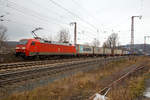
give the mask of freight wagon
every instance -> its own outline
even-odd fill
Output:
[[[83,45],[77,44],[76,47],[76,51],[77,55],[85,55],[90,56],[88,55],[93,55],[94,51],[93,52],[93,47],[87,45]]]
[[[120,49],[114,49],[114,55],[117,56],[121,56],[122,54],[122,50]]]
[[[103,56],[104,52],[104,49],[101,47],[93,47],[94,49],[93,48],[94,52],[94,56],[95,55]]]
[[[112,50],[109,48],[103,48],[104,50],[104,55],[107,56],[111,56],[112,54]]]
[[[123,51],[123,55],[129,55],[129,51],[123,50],[122,53]]]

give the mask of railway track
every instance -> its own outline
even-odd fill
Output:
[[[132,68],[129,69],[128,67],[125,73],[124,73],[118,78],[106,86],[96,93],[88,98],[87,100],[93,100],[97,93],[102,95],[106,96],[109,91],[115,86],[119,84],[119,82],[120,82],[126,78],[130,75],[137,71],[141,70],[141,69],[145,68],[145,66],[143,62],[141,65],[137,66],[138,65],[133,65]]]
[[[108,62],[114,60],[118,60],[126,58],[124,57],[118,57],[116,58],[110,58],[104,59],[100,58],[84,60],[68,62],[57,63],[53,64],[37,65],[33,66],[35,67],[31,66],[29,69],[21,70],[11,71],[3,73],[0,73],[0,87],[4,87],[4,86],[13,84],[24,81],[32,79],[34,79],[42,77],[51,75],[67,71],[69,70],[69,71],[74,69],[83,68],[87,67],[87,66],[95,64],[104,63],[106,61]]]
[[[57,63],[64,62],[75,61],[84,60],[84,58],[75,58],[73,59],[64,59],[52,60],[38,61],[23,62],[12,63],[0,64],[0,73],[4,73],[14,70],[18,70],[25,69],[33,67],[38,67],[40,65],[52,64]],[[90,59],[92,58],[87,58]]]

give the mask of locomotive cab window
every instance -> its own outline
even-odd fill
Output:
[[[35,45],[35,44],[34,40],[31,44],[31,45]]]
[[[26,45],[28,42],[28,40],[20,40],[19,43],[19,45]]]

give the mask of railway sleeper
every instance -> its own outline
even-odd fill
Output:
[[[32,76],[37,77],[38,74],[40,75],[43,75],[38,73],[36,74],[34,75],[29,75],[25,76],[27,75],[20,77],[18,75],[17,79],[16,76],[13,80],[13,78],[8,80],[4,80],[0,82],[0,83],[4,83],[2,84],[0,84],[1,85],[8,84],[14,82],[12,83],[18,82],[27,78],[28,80],[31,76],[31,79],[34,77]],[[69,70],[76,68],[81,68],[79,67],[68,67],[64,68],[57,70],[56,69],[51,71],[48,71],[48,73],[54,74],[59,73],[64,71]],[[85,65],[84,63],[83,65]],[[46,71],[46,73],[47,73],[47,72]],[[44,72],[44,74],[45,74],[45,73]]]

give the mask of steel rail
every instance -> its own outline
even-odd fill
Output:
[[[145,67],[142,63],[142,65],[138,66],[135,68],[131,70],[124,74],[116,80],[112,82],[107,86],[105,87],[101,90],[97,92],[97,93],[101,94],[103,92],[107,91],[108,94],[108,91],[106,90],[109,90],[114,86],[117,84],[120,84],[118,83],[127,77],[131,74],[135,72],[136,71],[143,69]],[[95,97],[96,93],[95,94],[91,96],[86,100],[91,100]],[[106,95],[106,94],[105,93],[105,95]]]
[[[0,74],[0,84],[1,86],[8,82],[12,82],[13,80],[17,80],[19,76],[21,78],[22,76],[29,75],[29,76],[34,74],[38,74],[37,75],[41,72],[45,72],[44,73],[47,71],[53,71],[55,70],[59,72],[63,70],[66,70],[67,68],[71,69],[72,68],[77,65],[86,64],[92,63],[92,64],[98,60],[87,60],[85,61],[81,61],[69,62],[64,64],[64,63],[57,64],[53,64],[45,65],[45,67],[34,68],[32,69],[20,71],[8,73]],[[71,67],[72,65],[73,67]]]
[[[81,58],[75,59],[77,58],[73,59],[72,58],[70,59],[63,59],[59,60],[61,59],[57,60],[49,60],[41,61],[37,61],[23,62],[9,63],[4,64],[0,64],[0,70],[8,69],[17,68],[21,67],[30,66],[34,64],[35,65],[36,64],[37,65],[48,64],[53,62],[57,62],[60,61],[58,62],[62,61],[66,61],[70,60],[68,61],[72,60],[75,61],[84,59],[85,58]],[[96,59],[94,58],[90,58],[91,59]],[[121,58],[123,57],[119,57],[117,58]],[[109,57],[112,58],[114,57]],[[100,58],[103,59],[105,58]],[[88,59],[89,59],[89,58],[88,58]]]
[[[25,74],[25,73],[21,76],[16,76],[13,78],[7,79],[0,81],[0,86],[8,84],[13,82],[14,83],[19,82],[17,81],[22,81],[28,79],[26,80],[38,78],[42,76],[52,75],[55,74],[63,72],[69,70],[77,69],[78,68],[82,68],[79,66],[71,67],[67,66],[65,67],[64,67],[57,69],[47,70],[43,72],[38,72],[30,73],[26,74],[28,73]],[[85,68],[85,65],[89,64],[87,65],[93,65],[93,63],[87,63],[85,64],[86,63],[83,64]],[[81,63],[80,64],[81,66]]]
[[[10,83],[15,83],[16,80],[16,82],[18,81],[22,81],[27,79],[27,80],[31,78],[31,79],[34,78],[41,76],[44,76],[44,74],[52,74],[59,73],[64,71],[73,69],[78,68],[83,68],[80,66],[85,65],[87,66],[90,65],[100,63],[104,63],[106,59],[92,59],[92,60],[76,61],[61,63],[53,64],[41,65],[37,66],[39,65],[35,65],[38,67],[24,70],[11,72],[5,73],[0,74],[0,85],[1,87]],[[108,58],[107,60],[108,62],[113,60],[115,59],[113,58]],[[121,58],[117,58],[114,60],[119,60],[120,59],[124,57],[121,57]],[[84,67],[86,67],[84,66],[82,66]]]
[[[35,65],[33,66],[37,65],[41,65],[50,64],[61,62],[77,61],[82,60],[82,58],[80,59],[65,59],[59,60],[61,59],[57,60],[53,60],[39,61],[23,62],[14,63],[0,64],[0,73],[2,73],[6,71],[8,71],[12,69],[21,68],[25,68]]]

